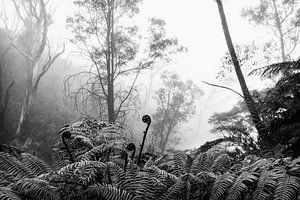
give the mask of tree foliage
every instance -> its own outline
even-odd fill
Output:
[[[190,80],[185,82],[181,81],[177,74],[165,71],[161,75],[161,79],[163,83],[163,87],[157,90],[154,98],[158,106],[153,116],[154,122],[152,130],[153,139],[154,144],[158,144],[161,152],[164,152],[169,142],[176,132],[181,124],[187,121],[195,112],[195,101],[202,93],[199,87],[198,87]]]
[[[290,60],[298,44],[299,38],[299,11],[298,4],[297,0],[281,0],[277,1],[273,0],[260,0],[258,4],[254,7],[248,8],[243,10],[242,16],[249,19],[249,20],[257,25],[262,25],[269,29],[274,36],[275,36],[273,40],[266,43],[266,46],[271,44],[275,52],[280,52],[280,54],[274,54],[274,58],[278,58],[274,61],[282,61],[282,62]]]
[[[79,55],[87,60],[89,69],[67,77],[67,83],[71,82],[73,78],[84,78],[85,82],[79,89],[75,89],[71,96],[78,100],[97,102],[97,107],[107,107],[98,110],[102,112],[98,116],[102,119],[107,119],[112,122],[119,118],[124,118],[125,114],[134,108],[137,98],[136,81],[141,71],[152,67],[157,63],[162,64],[170,61],[170,54],[179,51],[183,50],[178,44],[177,38],[168,38],[164,29],[165,21],[153,18],[149,20],[150,24],[149,28],[144,37],[139,34],[137,26],[129,26],[124,22],[133,22],[132,18],[138,13],[140,0],[107,0],[103,1],[97,0],[90,0],[86,1],[80,0],[73,3],[77,6],[77,10],[72,17],[67,17],[67,26],[73,34],[71,41],[78,46],[79,51]],[[124,84],[124,76],[131,79],[131,83]]]

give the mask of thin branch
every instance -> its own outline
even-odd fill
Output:
[[[51,59],[51,57],[49,54],[49,59],[47,63],[43,66],[42,71],[38,76],[36,79],[35,83],[34,84],[33,88],[36,90],[40,81],[41,78],[48,70],[57,58],[64,53],[65,49],[65,44],[63,44],[63,49],[58,53]],[[49,53],[50,55],[50,52]]]
[[[229,90],[235,93],[241,97],[244,98],[244,96],[238,92],[228,87],[219,85],[213,84],[203,81],[202,82],[208,85],[221,88]]]

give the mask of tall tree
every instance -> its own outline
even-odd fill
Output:
[[[47,40],[48,29],[52,22],[51,20],[51,16],[46,4],[50,1],[38,0],[29,1],[15,0],[11,0],[14,8],[14,13],[10,13],[10,15],[14,15],[17,19],[11,21],[6,18],[3,21],[8,32],[10,33],[11,44],[26,60],[24,64],[26,68],[26,87],[18,125],[16,132],[16,139],[22,134],[22,129],[27,119],[28,114],[31,108],[33,100],[35,96],[41,79],[46,73],[52,65],[55,60],[64,52],[64,47],[61,52],[51,56],[51,50]],[[19,31],[13,33],[9,28],[8,23],[16,23]],[[43,54],[47,54],[45,59],[43,59]],[[48,46],[48,50],[44,49]]]
[[[284,62],[291,59],[291,56],[295,50],[297,46],[299,41],[300,27],[299,28],[300,22],[299,10],[297,0],[260,0],[257,6],[245,9],[242,13],[242,16],[249,19],[249,20],[257,25],[261,25],[271,30],[277,41],[267,42],[266,45],[272,45],[276,50],[278,49],[280,53],[280,61]]]
[[[100,103],[104,101],[106,103],[105,116],[110,122],[114,122],[123,116],[134,103],[136,98],[133,94],[136,89],[136,82],[139,75],[142,70],[151,68],[157,61],[169,61],[168,54],[173,50],[177,51],[177,40],[173,38],[167,38],[164,28],[165,23],[163,20],[155,19],[150,20],[151,26],[148,31],[149,37],[138,37],[138,30],[136,26],[126,26],[139,11],[138,7],[140,0],[78,0],[73,3],[78,7],[73,17],[67,17],[68,28],[72,31],[74,37],[71,41],[78,46],[80,55],[88,60],[90,66],[88,70],[67,77],[67,83],[74,77],[81,78],[85,77],[86,81],[84,85],[75,91],[75,99],[80,93],[98,99]],[[123,76],[130,77],[126,80],[131,80],[131,83],[125,83]],[[144,40],[148,40],[147,44]]]
[[[161,78],[163,83],[163,87],[158,90],[153,98],[156,100],[158,106],[154,115],[153,116],[153,127],[152,131],[153,139],[154,144],[158,146],[161,152],[164,153],[167,146],[171,138],[182,123],[187,121],[195,112],[195,105],[194,105],[196,98],[200,96],[203,92],[190,80],[184,82],[180,80],[178,74],[167,72],[163,72]]]
[[[263,129],[263,125],[259,116],[256,103],[254,101],[250,93],[245,80],[242,72],[240,66],[233,44],[229,30],[227,23],[226,17],[224,11],[223,5],[221,0],[216,0],[218,7],[219,12],[226,41],[229,52],[232,60],[237,77],[242,91],[245,102],[249,111],[250,112],[253,123],[255,126],[259,135],[259,137],[264,137]]]
[[[15,82],[14,80],[10,81],[10,83],[6,85],[3,79],[4,74],[3,71],[5,67],[6,64],[7,66],[6,60],[5,58],[9,51],[11,46],[10,44],[4,44],[0,50],[0,135],[3,140],[7,139],[6,138],[5,133],[5,122],[8,106],[8,105],[10,98],[10,91],[13,86]],[[6,37],[2,35],[2,39]]]

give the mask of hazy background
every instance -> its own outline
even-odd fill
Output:
[[[161,72],[166,70],[178,73],[183,80],[191,79],[203,90],[204,94],[197,102],[197,111],[193,118],[187,123],[182,126],[179,132],[182,138],[180,144],[175,147],[179,149],[196,148],[207,141],[219,137],[209,132],[211,127],[208,123],[208,118],[215,112],[220,112],[228,110],[239,100],[239,97],[229,91],[216,88],[203,84],[201,81],[225,85],[234,89],[240,91],[238,83],[235,79],[225,81],[221,81],[216,78],[221,66],[221,58],[227,49],[216,3],[212,0],[143,0],[140,11],[135,20],[141,29],[150,17],[156,17],[165,20],[166,24],[166,31],[168,35],[177,37],[180,44],[186,47],[188,51],[177,56],[171,64],[167,66],[156,66],[152,71],[144,71],[138,80],[138,84],[143,84],[140,115],[147,114],[151,115],[155,108],[155,104],[152,98],[154,91],[160,87],[159,77]],[[55,65],[55,67],[51,68],[50,83],[51,87],[61,84],[63,88],[62,75],[67,74],[83,67],[84,63],[80,58],[72,53],[77,48],[69,42],[71,34],[66,28],[66,17],[72,15],[74,8],[71,0],[53,0],[51,4],[54,15],[53,19],[54,23],[50,27],[48,36],[51,44],[58,49],[64,42],[66,45],[66,51]],[[223,2],[229,26],[234,44],[249,44],[255,42],[263,41],[270,36],[266,29],[252,25],[246,19],[241,17],[241,13],[242,9],[256,4],[257,0],[228,0]],[[246,77],[250,89],[258,89],[265,86],[254,77]],[[142,132],[144,126],[140,119],[134,118],[131,120],[133,124],[140,123],[136,128],[132,128],[137,132]],[[6,0],[2,0],[2,5],[6,5]],[[76,120],[76,116],[72,119]]]

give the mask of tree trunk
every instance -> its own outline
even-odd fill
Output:
[[[226,40],[227,46],[231,56],[235,70],[244,98],[245,101],[249,111],[252,118],[253,123],[255,126],[257,130],[259,137],[259,139],[264,136],[262,128],[262,124],[259,116],[256,104],[252,98],[252,97],[249,91],[242,72],[235,51],[231,38],[227,23],[226,18],[221,0],[216,0],[218,7],[221,20],[225,38]]]
[[[279,35],[280,44],[281,52],[282,62],[285,62],[286,60],[285,46],[284,42],[284,38],[282,30],[282,28],[280,20],[278,11],[277,6],[275,0],[272,0],[273,6],[274,6],[275,14],[276,28],[278,29]]]
[[[19,139],[18,137],[22,134],[23,128],[23,126],[27,119],[27,116],[30,110],[30,108],[32,101],[33,96],[32,96],[34,92],[33,91],[33,78],[34,62],[29,60],[27,60],[27,78],[26,83],[25,96],[22,104],[20,117],[19,120],[16,133],[16,141],[20,140]]]

